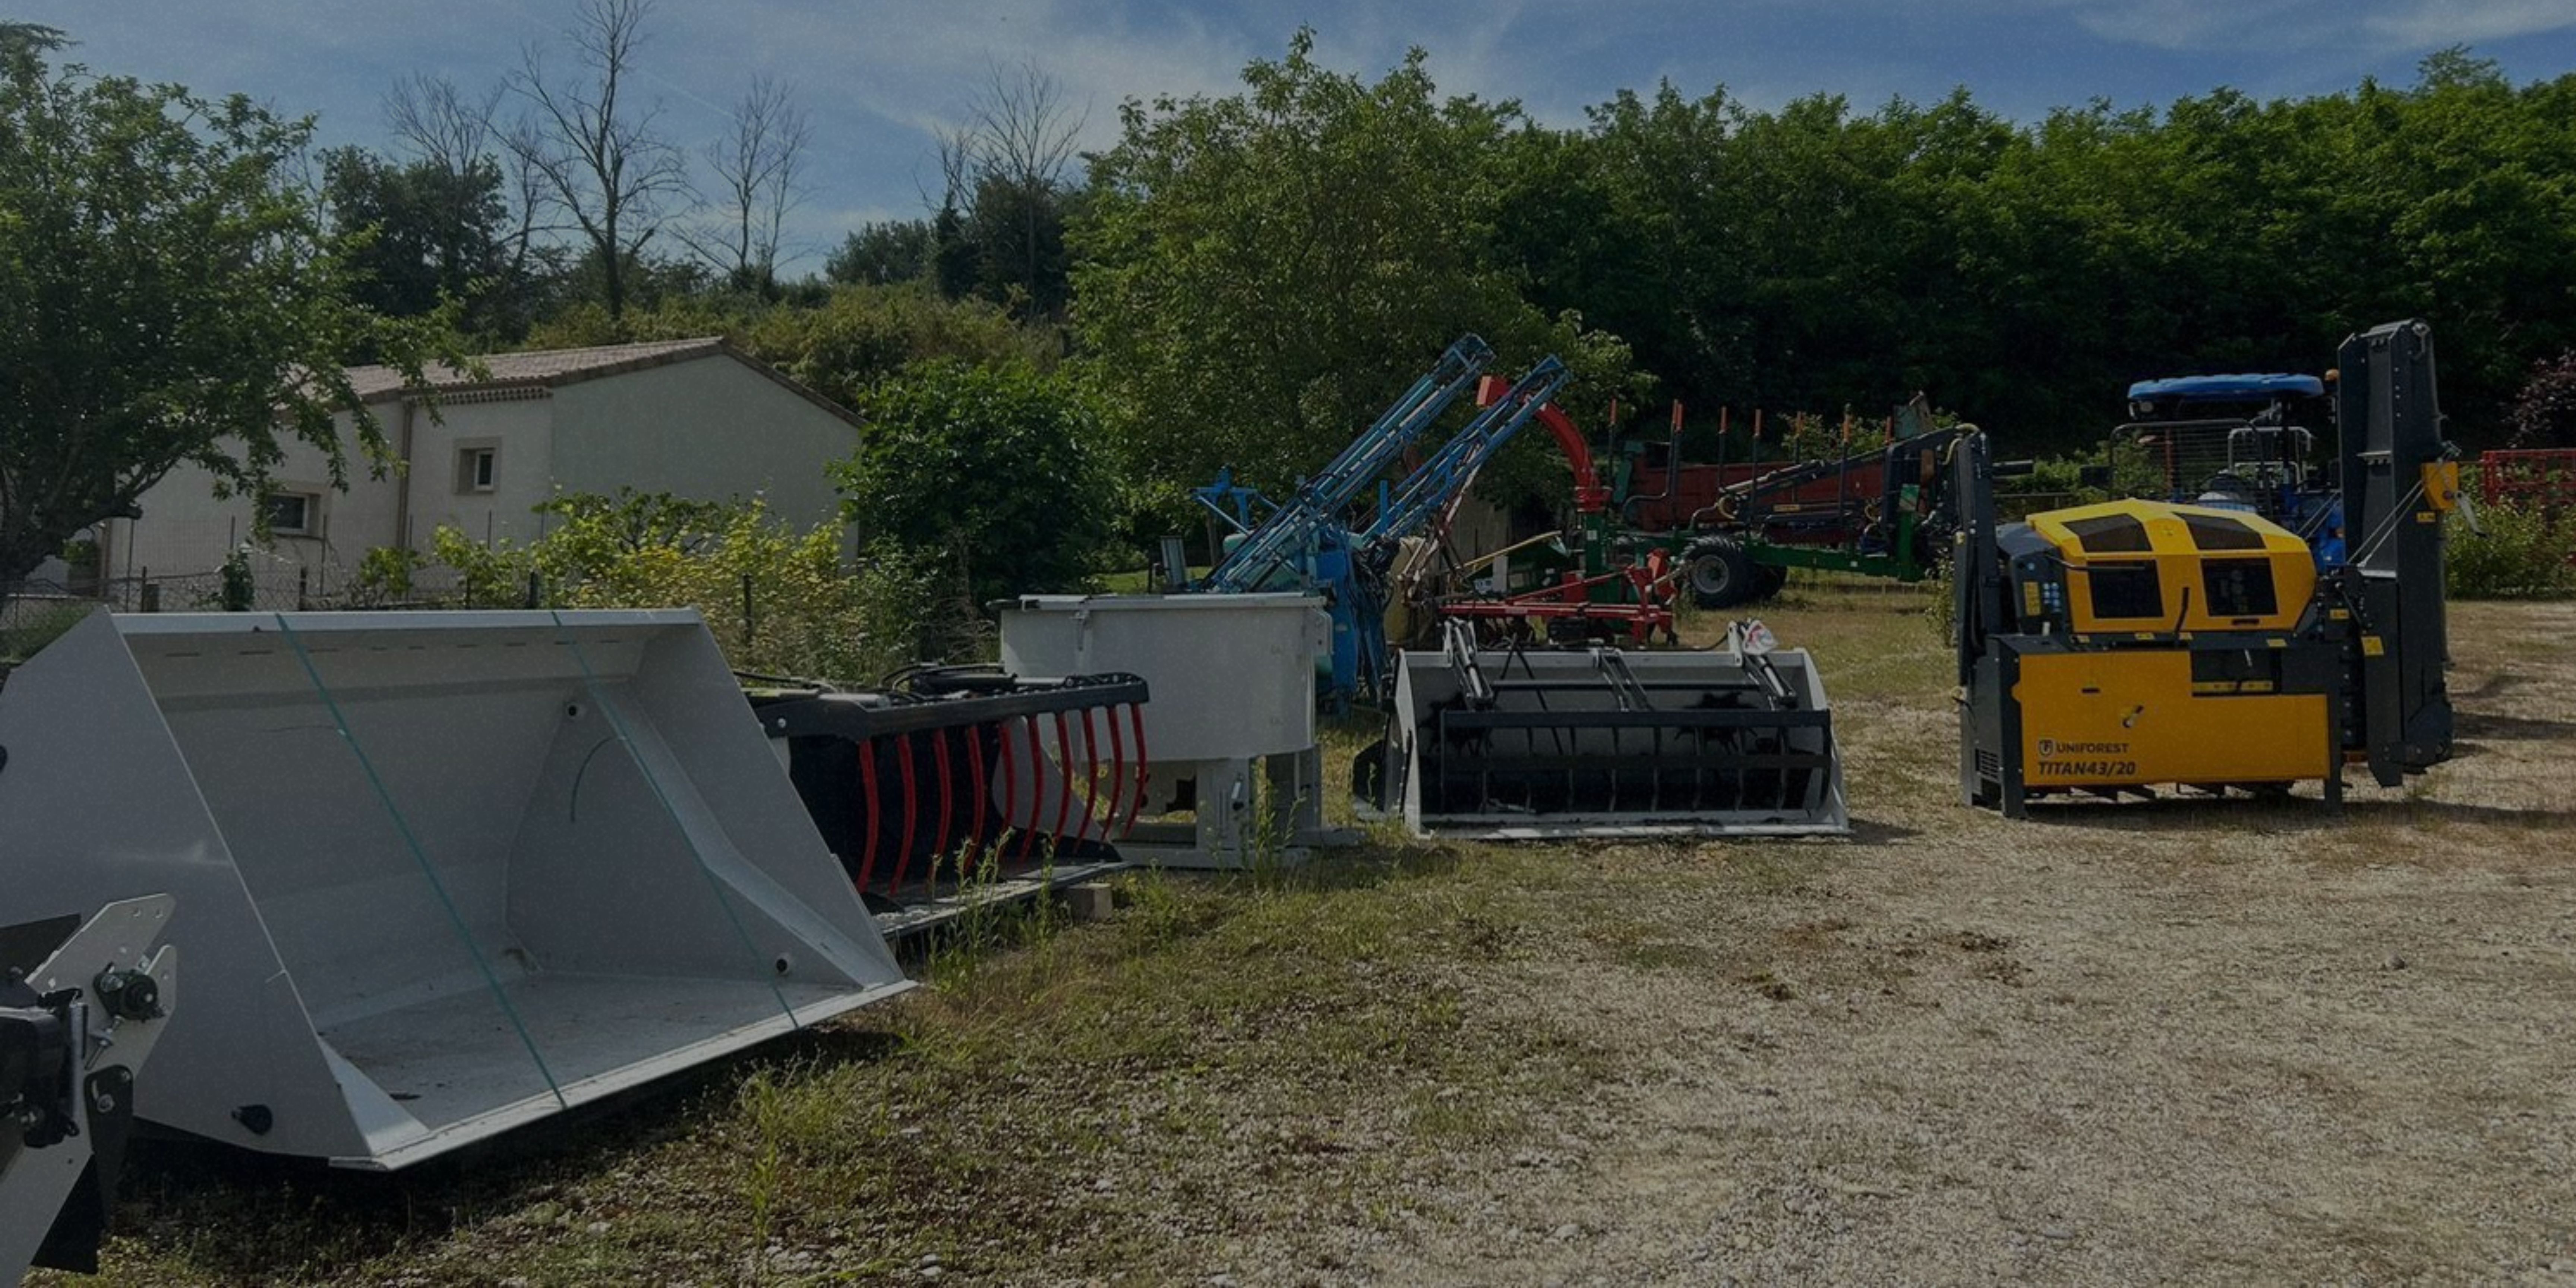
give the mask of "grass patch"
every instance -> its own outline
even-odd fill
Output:
[[[496,1266],[536,1283],[603,1279],[720,1282],[882,1277],[932,1263],[974,1279],[1143,1272],[1184,1260],[1193,1240],[1320,1209],[1365,1214],[1460,1147],[1499,1140],[1606,1075],[1610,1053],[1460,989],[1458,964],[1536,960],[1547,948],[1550,891],[1519,883],[1548,866],[1525,854],[1482,865],[1434,847],[1376,846],[1298,868],[1211,878],[1134,872],[1117,879],[1122,911],[1104,924],[1073,926],[1032,911],[932,953],[928,989],[710,1074],[699,1091],[665,1096],[566,1132],[536,1132],[537,1156],[487,1158],[374,1183],[219,1155],[142,1159],[111,1253],[117,1280],[138,1283],[485,1279]]]

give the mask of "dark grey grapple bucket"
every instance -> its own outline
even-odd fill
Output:
[[[1364,806],[1373,799],[1418,835],[1503,840],[1591,837],[1840,835],[1850,831],[1841,767],[1823,686],[1806,652],[1783,649],[1752,656],[1733,646],[1703,651],[1542,650],[1406,651],[1400,659],[1388,739],[1358,775]]]

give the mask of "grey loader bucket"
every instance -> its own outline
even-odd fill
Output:
[[[13,909],[68,911],[142,888],[177,897],[169,938],[190,960],[190,1005],[173,1018],[137,1107],[144,1120],[248,1148],[378,1170],[403,1167],[897,993],[907,984],[839,865],[825,849],[705,628],[692,611],[94,615],[9,676],[0,693],[0,883]]]
[[[1807,653],[1773,647],[1758,625],[1712,650],[1626,651],[1611,648],[1478,650],[1464,632],[1451,631],[1447,649],[1401,653],[1387,741],[1363,755],[1354,774],[1363,812],[1398,813],[1415,835],[1507,840],[1594,837],[1840,835],[1850,831],[1841,766],[1822,683]]]

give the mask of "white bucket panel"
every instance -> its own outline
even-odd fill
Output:
[[[0,830],[38,845],[0,851],[0,877],[47,906],[156,878],[179,897],[194,999],[140,1105],[145,1118],[247,1147],[374,1167],[400,1166],[901,990],[902,974],[809,821],[694,612],[529,613],[242,614],[94,617],[17,672],[0,692]]]
[[[1315,744],[1316,662],[1330,631],[1319,597],[1297,594],[1183,594],[1173,595],[1024,596],[1001,615],[1002,666],[1014,675],[1045,677],[1123,671],[1146,679],[1153,698],[1144,708],[1149,755],[1157,763],[1238,760],[1301,751]]]

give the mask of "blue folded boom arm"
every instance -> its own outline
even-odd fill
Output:
[[[1246,535],[1194,589],[1211,594],[1306,588],[1324,593],[1333,625],[1327,689],[1339,703],[1382,687],[1384,594],[1381,580],[1399,542],[1425,528],[1563,385],[1568,375],[1557,358],[1546,358],[1396,486],[1371,520],[1353,529],[1344,518],[1370,487],[1474,380],[1494,355],[1472,334],[1454,343],[1439,362],[1319,474],[1301,483],[1295,495],[1256,525],[1250,523],[1251,502],[1267,501],[1224,475],[1196,494],[1203,505]]]
[[[1339,528],[1338,516],[1473,383],[1495,355],[1479,337],[1469,334],[1452,344],[1431,372],[1425,374],[1321,472],[1301,482],[1294,496],[1255,526],[1247,501],[1267,499],[1232,483],[1230,471],[1221,472],[1216,483],[1195,493],[1203,506],[1247,536],[1221,558],[1197,590],[1235,594],[1258,589],[1281,573],[1310,559],[1324,528]]]

